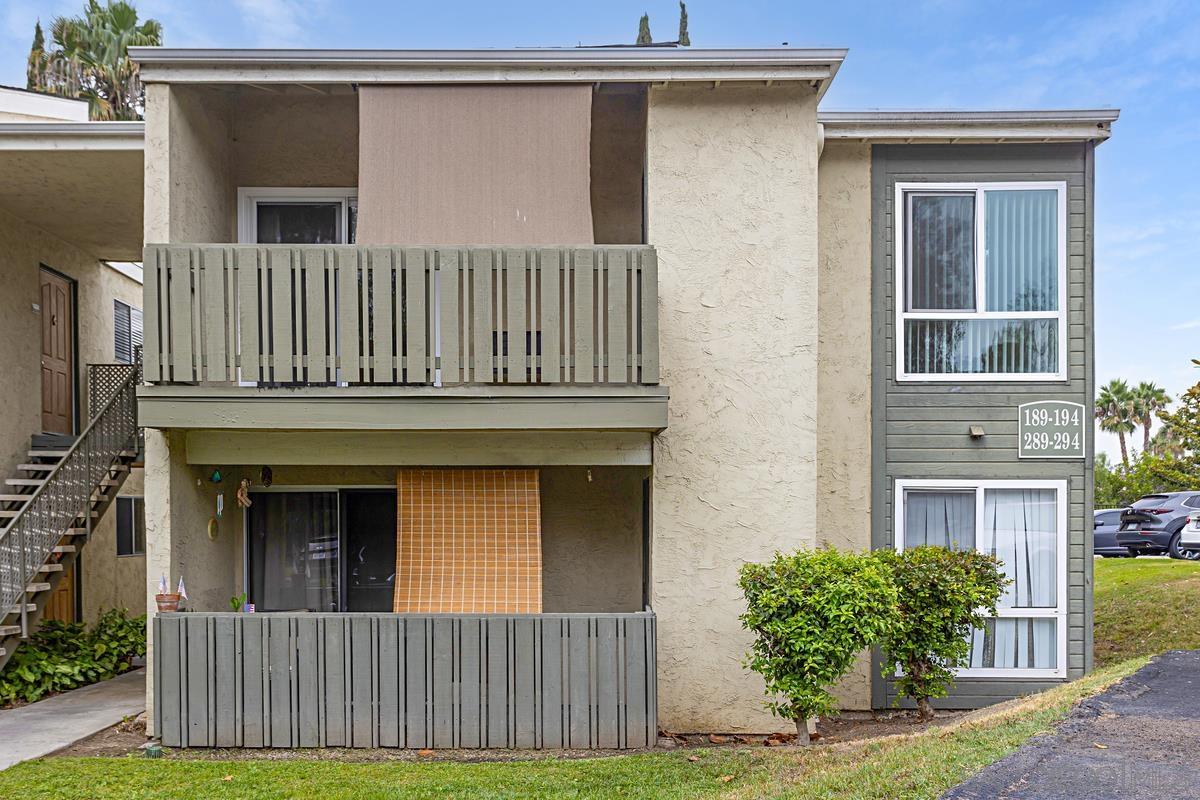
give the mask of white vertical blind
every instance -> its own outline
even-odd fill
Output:
[[[1058,308],[1058,193],[1055,189],[985,191],[986,293],[987,311],[1052,311]]]

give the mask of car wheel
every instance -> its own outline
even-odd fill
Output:
[[[1180,549],[1180,542],[1181,534],[1176,533],[1170,541],[1168,553],[1171,558],[1176,559],[1195,561],[1200,560],[1200,550],[1184,549]]]

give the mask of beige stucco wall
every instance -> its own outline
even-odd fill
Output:
[[[826,142],[819,164],[819,288],[818,321],[819,333],[817,471],[817,518],[822,521],[817,542],[856,551],[870,550],[871,472],[871,155],[870,144]],[[836,692],[843,709],[870,709],[870,660],[864,653]]]
[[[102,612],[115,608],[127,609],[134,615],[143,613],[147,581],[144,555],[116,556],[116,506],[114,502],[96,524],[80,557],[83,621],[94,622]],[[143,496],[144,469],[133,468],[117,496],[126,497]]]
[[[97,260],[93,255],[10,214],[0,210],[0,342],[0,368],[4,377],[0,385],[0,409],[4,416],[0,428],[0,471],[7,477],[23,459],[32,434],[41,432],[41,360],[40,265],[45,265],[77,281],[78,352],[81,423],[86,415],[86,368],[89,363],[112,363],[114,359],[113,299],[117,299],[141,308],[141,285]]]
[[[649,476],[649,469],[641,467],[547,467],[541,469],[542,538],[543,562],[543,609],[547,612],[634,612],[643,610],[643,479]]]
[[[658,616],[659,724],[676,731],[762,731],[788,728],[765,711],[761,679],[742,668],[749,641],[737,620],[744,607],[736,582],[739,565],[816,542],[817,300],[818,273],[816,96],[804,86],[651,89],[648,117],[648,242],[658,248],[662,381],[671,391],[668,428],[656,439],[653,489],[652,604]]]
[[[358,95],[273,95],[243,86],[234,101],[232,132],[235,140],[232,147],[235,186],[338,187],[354,187],[358,185]]]
[[[358,134],[357,95],[274,95],[247,87],[235,89],[154,84],[147,85],[145,241],[190,243],[233,242],[237,240],[237,189],[241,187],[356,187],[358,180]]]
[[[236,194],[232,179],[230,148],[230,104],[227,94],[196,87],[149,84],[146,93],[145,171],[145,241],[150,243],[177,242],[234,242]]]

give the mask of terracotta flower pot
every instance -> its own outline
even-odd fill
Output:
[[[178,593],[160,593],[155,595],[158,611],[163,612],[177,612],[182,595]]]

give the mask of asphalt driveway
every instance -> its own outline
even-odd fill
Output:
[[[1126,679],[1080,704],[1054,732],[1034,739],[1004,759],[982,770],[978,775],[943,795],[943,800],[1076,800],[1200,798],[1200,651],[1172,651],[1158,657]]]

